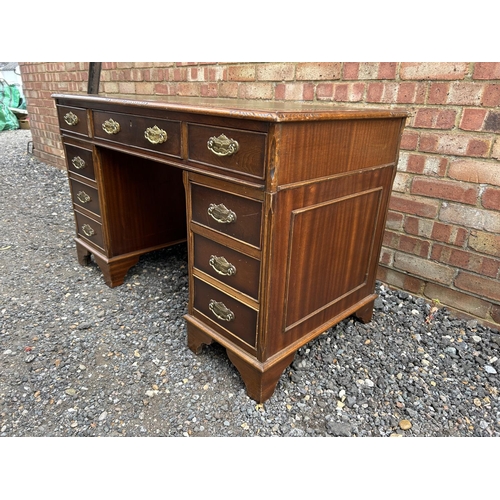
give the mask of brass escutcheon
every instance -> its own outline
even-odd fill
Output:
[[[213,299],[211,299],[209,304],[209,308],[214,315],[219,319],[225,321],[231,321],[235,319],[235,316],[233,312],[225,306],[222,302],[218,302]]]
[[[64,120],[67,124],[71,126],[75,126],[79,123],[79,119],[74,113],[70,112],[69,112],[64,115]]]
[[[217,205],[213,204],[210,204],[208,210],[208,214],[215,220],[220,223],[230,223],[235,222],[237,218],[235,212],[227,208],[222,204]]]
[[[239,145],[237,141],[229,138],[226,135],[222,134],[218,137],[210,137],[207,143],[207,148],[217,156],[230,156],[236,153],[239,149]]]
[[[76,196],[81,203],[87,203],[91,201],[91,197],[85,192],[83,191],[79,191]]]
[[[71,160],[72,165],[77,169],[82,169],[86,166],[85,162],[81,157],[77,156]]]
[[[95,235],[95,230],[88,224],[83,224],[82,226],[82,230],[85,235],[89,237]]]
[[[108,119],[103,123],[102,127],[103,129],[106,133],[111,135],[116,134],[121,131],[120,125],[119,123],[112,119]]]
[[[152,144],[159,144],[163,143],[167,141],[167,133],[165,130],[161,129],[155,125],[155,126],[147,128],[144,134],[145,138]]]
[[[210,266],[219,274],[227,276],[233,276],[236,272],[236,267],[225,259],[225,257],[212,255],[209,260]]]

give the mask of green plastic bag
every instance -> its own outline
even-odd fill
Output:
[[[0,98],[1,102],[11,108],[18,108],[20,101],[20,92],[17,86],[13,84],[9,84],[4,80],[0,78]]]
[[[14,130],[19,129],[19,122],[17,118],[14,114],[4,102],[0,102],[0,131],[7,130]]]

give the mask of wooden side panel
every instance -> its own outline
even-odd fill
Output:
[[[263,338],[267,339],[265,347],[261,346],[265,359],[324,326],[329,327],[332,319],[346,310],[367,299],[373,294],[380,247],[384,229],[387,205],[395,170],[395,165],[350,173],[332,179],[278,192],[271,236],[267,304],[262,306],[268,313],[263,325]]]
[[[324,177],[340,173],[369,168],[392,163],[397,161],[402,122],[401,118],[389,119],[352,120],[306,123],[302,122],[282,124],[280,146],[279,169],[277,173],[279,186]]]
[[[357,193],[322,204],[314,205],[293,210],[290,222],[291,232],[288,253],[288,266],[286,295],[285,328],[287,332],[312,315],[319,313],[333,304],[341,297],[365,285],[372,256],[375,230],[380,208],[382,187],[373,190]]]

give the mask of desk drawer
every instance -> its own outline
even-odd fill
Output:
[[[82,207],[88,210],[97,215],[100,215],[100,209],[97,189],[82,183],[73,179],[70,179],[70,188],[74,204],[78,206]]]
[[[180,122],[116,113],[94,111],[94,133],[95,137],[111,141],[129,146],[134,146],[143,149],[157,152],[176,157],[180,157],[181,153],[181,143]]]
[[[73,145],[65,144],[66,157],[68,170],[93,180],[95,180],[94,164],[93,161],[92,150],[86,149]]]
[[[78,235],[84,238],[90,242],[96,245],[102,249],[104,249],[102,230],[102,225],[86,216],[76,211],[75,212],[75,216],[77,227],[77,231]]]
[[[201,163],[229,171],[233,171],[259,179],[264,179],[264,167],[267,135],[263,133],[227,128],[198,125],[190,123],[188,127],[188,159],[193,162]]]
[[[69,107],[65,106],[58,106],[57,110],[60,129],[80,135],[88,136],[89,131],[88,127],[87,110],[82,108]]]
[[[224,246],[195,233],[194,236],[194,267],[258,301],[260,265],[260,261]]]
[[[256,342],[256,335],[258,311],[251,308],[228,295],[202,281],[194,278],[194,308],[214,322],[249,345],[255,348]]]
[[[197,184],[191,182],[192,216],[192,221],[260,248],[261,240],[262,202]]]

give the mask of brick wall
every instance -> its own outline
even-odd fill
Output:
[[[126,93],[220,97],[252,99],[337,102],[358,107],[403,107],[411,112],[403,138],[397,176],[395,180],[380,263],[379,278],[389,285],[444,303],[459,316],[474,316],[498,329],[500,324],[500,63],[349,63],[330,62],[326,63],[102,63],[100,93]],[[86,93],[88,63],[20,63],[32,130],[35,155],[45,162],[64,169],[62,150],[51,93]]]

